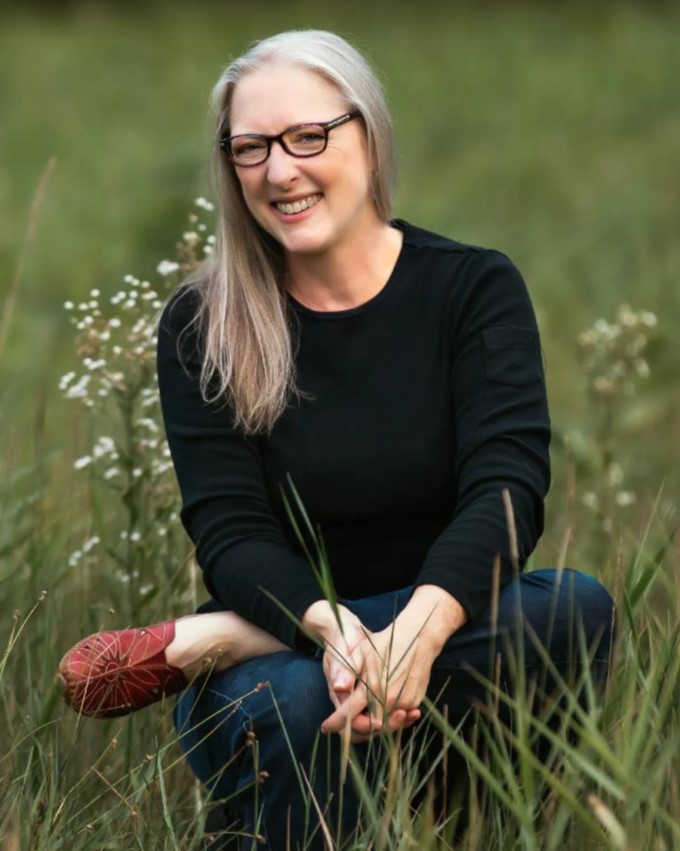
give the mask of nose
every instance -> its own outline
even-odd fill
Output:
[[[269,156],[266,162],[267,170],[267,178],[269,182],[275,185],[283,187],[290,185],[297,176],[297,165],[296,158],[286,152],[278,141],[273,141],[271,147]]]

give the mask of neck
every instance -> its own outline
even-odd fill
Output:
[[[287,258],[288,291],[297,300],[311,309],[319,311],[336,311],[355,307],[368,301],[384,287],[396,263],[402,245],[402,232],[377,219],[372,227],[357,229],[350,239],[319,255],[292,255]]]

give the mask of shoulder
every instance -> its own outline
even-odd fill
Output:
[[[159,325],[162,332],[176,337],[185,329],[196,323],[199,317],[202,301],[200,293],[194,285],[183,284],[171,295],[163,308],[160,316]]]
[[[496,249],[460,241],[416,226],[399,219],[394,221],[404,234],[404,244],[413,258],[439,265],[441,268],[459,272],[467,271],[471,273],[493,267],[517,270],[512,260],[504,253]]]
[[[404,233],[404,244],[407,249],[411,266],[421,275],[426,275],[430,284],[439,283],[450,299],[466,298],[477,291],[526,289],[523,277],[512,260],[504,253],[496,249],[463,242],[413,225],[402,220],[396,220],[396,224]]]
[[[161,312],[158,324],[157,360],[159,372],[169,364],[180,363],[185,369],[191,366],[194,371],[200,370],[202,359],[201,333],[202,307],[203,300],[200,292],[195,285],[185,284],[179,287],[168,300]]]

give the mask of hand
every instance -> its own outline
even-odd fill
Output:
[[[349,734],[352,742],[365,741],[374,734],[409,727],[421,717],[420,705],[424,699],[436,653],[432,645],[416,630],[408,629],[403,621],[398,619],[385,630],[375,633],[367,631],[363,640],[352,653],[350,659],[339,664],[336,654],[327,652],[324,656],[324,668],[331,687],[339,699],[333,701],[337,710],[322,723],[322,732],[335,732]]]
[[[467,614],[455,598],[443,589],[432,585],[423,585],[416,589],[406,607],[388,628],[378,633],[372,633],[364,628],[365,637],[348,658],[342,660],[324,655],[324,669],[333,693],[331,697],[337,710],[322,723],[322,732],[350,732],[352,742],[364,741],[374,733],[410,726],[421,717],[420,705],[426,693],[433,663],[451,634],[466,622]]]
[[[309,606],[302,618],[302,624],[305,629],[324,643],[325,647],[322,664],[328,685],[329,699],[338,710],[349,697],[355,687],[356,675],[353,665],[353,652],[366,637],[367,631],[357,616],[344,606],[338,605],[336,614],[328,602],[323,599]]]

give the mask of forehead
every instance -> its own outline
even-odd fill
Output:
[[[268,64],[245,75],[238,83],[233,92],[230,111],[230,131],[232,135],[250,132],[269,134],[279,132],[289,126],[299,123],[330,120],[340,115],[346,109],[346,101],[337,87],[317,73],[295,65],[277,62]]]

